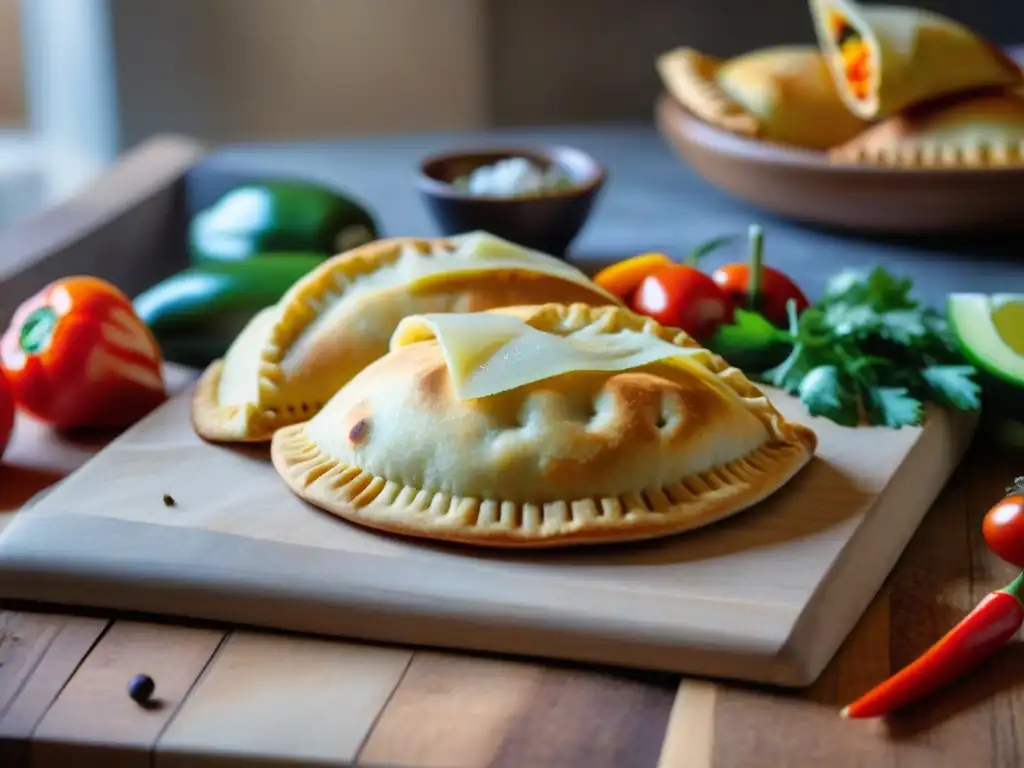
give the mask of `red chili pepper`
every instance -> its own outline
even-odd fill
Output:
[[[1024,607],[1017,596],[1024,582],[1024,571],[1010,585],[986,596],[965,618],[915,661],[843,709],[841,715],[848,718],[867,718],[880,717],[907,705],[937,690],[986,659],[1011,639],[1024,622]]]

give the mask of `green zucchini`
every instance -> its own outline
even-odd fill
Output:
[[[357,247],[378,238],[379,230],[372,213],[354,200],[338,192],[308,181],[294,180],[277,180],[251,183],[234,188],[205,210],[197,214],[189,224],[188,245],[191,261],[198,264],[214,261],[234,261],[294,254],[318,255],[323,258]]]
[[[265,256],[243,262],[212,262],[184,270],[151,287],[133,300],[135,311],[152,331],[160,345],[165,360],[196,367],[203,367],[222,356],[235,338],[258,311],[277,302],[294,282],[322,263],[321,257],[305,254]]]

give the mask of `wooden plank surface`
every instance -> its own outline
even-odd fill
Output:
[[[224,768],[347,765],[410,768],[476,768],[480,766],[715,768],[770,765],[995,766],[1023,764],[1024,644],[1016,641],[981,668],[932,699],[883,724],[841,721],[839,707],[923,651],[987,592],[1011,580],[1014,570],[988,553],[980,536],[981,518],[1012,476],[1024,467],[1024,457],[987,455],[979,444],[963,464],[927,516],[886,583],[822,676],[806,691],[782,692],[770,688],[578,666],[353,644],[288,635],[43,612],[21,606],[0,613],[0,766],[72,767],[80,765]],[[95,446],[54,444],[43,432],[22,431],[57,447],[58,466],[50,467],[23,441],[3,474],[5,498],[27,498],[44,485],[38,474],[57,478],[95,451]],[[164,707],[141,710],[125,693],[130,676],[143,671],[153,676]]]
[[[118,621],[113,623],[63,688],[33,732],[33,764],[58,768],[77,765],[132,766],[149,767],[149,753],[212,658],[224,635],[224,631],[130,621]],[[128,696],[127,684],[137,674],[149,674],[157,683],[152,706],[141,706]]]
[[[1013,570],[986,552],[980,533],[981,517],[1020,465],[1021,458],[987,456],[978,448],[969,456],[924,521],[889,579],[821,678],[806,691],[787,693],[761,687],[517,660],[358,645],[268,633],[175,626],[99,618],[7,611],[0,622],[0,765],[94,765],[100,756],[106,765],[208,766],[337,765],[467,768],[482,766],[620,766],[683,768],[813,764],[895,766],[1013,765],[1024,760],[1020,687],[1024,684],[1024,645],[1018,642],[946,692],[892,720],[889,724],[844,722],[836,716],[840,706],[921,652],[988,591],[1010,580]],[[169,706],[157,711],[142,710],[126,697],[127,680],[141,670],[153,675]]]
[[[6,611],[0,613],[0,765],[15,765],[29,761],[29,739],[53,702],[110,622],[102,619]]]
[[[534,553],[477,552],[471,559],[419,542],[381,536],[315,511],[287,488],[262,451],[211,445],[197,437],[188,417],[189,391],[163,406],[77,472],[9,529],[0,549],[0,592],[4,597],[254,624],[264,627],[490,653],[521,653],[539,657],[718,676],[783,685],[802,685],[819,673],[870,600],[958,460],[969,436],[970,418],[938,412],[920,429],[847,428],[808,416],[804,407],[784,392],[769,394],[785,416],[808,423],[819,436],[815,459],[783,488],[753,508],[701,531],[629,547]],[[161,500],[168,492],[179,502],[170,510]]]
[[[226,756],[300,763],[351,762],[404,675],[413,655],[407,650],[238,631],[226,641],[217,658],[160,739],[156,763],[157,768],[190,768],[215,763]]]

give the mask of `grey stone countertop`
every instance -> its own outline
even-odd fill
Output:
[[[813,298],[830,275],[844,267],[867,267],[877,264],[914,279],[918,296],[937,306],[950,291],[1024,292],[1024,235],[909,238],[879,238],[803,225],[753,208],[720,192],[691,171],[649,125],[595,126],[466,133],[400,135],[331,141],[236,145],[213,152],[191,171],[188,183],[190,213],[210,203],[216,196],[243,179],[264,176],[299,175],[338,186],[374,209],[386,236],[432,236],[438,232],[414,185],[417,166],[422,156],[445,149],[492,145],[519,146],[559,143],[575,146],[595,156],[609,170],[609,179],[589,221],[570,251],[570,259],[582,265],[604,262],[645,251],[661,250],[678,256],[708,238],[732,232],[744,232],[752,222],[765,226],[767,261],[791,274]],[[706,261],[708,267],[743,256],[739,245],[733,252],[723,250]]]

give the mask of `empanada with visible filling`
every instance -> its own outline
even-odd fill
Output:
[[[808,427],[787,421],[743,374],[684,334],[622,308],[551,304],[474,313],[407,317],[396,330],[389,353],[360,372],[311,420],[278,430],[270,446],[274,466],[293,492],[320,508],[363,526],[412,536],[498,547],[542,547],[637,540],[668,535],[720,520],[773,494],[811,460],[818,439]]]
[[[811,149],[826,149],[846,141],[864,129],[867,123],[852,115],[840,98],[820,50],[812,46],[777,46],[756,51],[724,61],[685,47],[675,49],[658,57],[657,67],[662,80],[671,95],[701,119],[724,130],[754,138]]]
[[[978,93],[970,97],[952,97],[942,103],[930,102],[883,121],[848,143],[831,151],[830,159],[835,162],[858,163],[907,168],[976,168],[1021,167],[1024,163],[1024,95],[1013,91]]]
[[[267,442],[276,428],[308,419],[349,379],[388,350],[388,343],[400,320],[408,315],[432,312],[470,312],[511,305],[557,301],[618,305],[618,300],[595,284],[579,269],[554,257],[523,248],[481,231],[444,239],[397,238],[377,241],[327,260],[291,287],[277,304],[258,313],[242,331],[221,360],[214,361],[201,376],[192,399],[191,417],[196,432],[207,440],[219,442]]]
[[[918,8],[889,5],[860,5],[854,0],[809,0],[817,37],[840,96],[854,114],[868,120],[887,117],[915,104],[948,95],[987,87],[1015,85],[1022,82],[1022,69],[1007,54],[962,24],[935,13]]]

